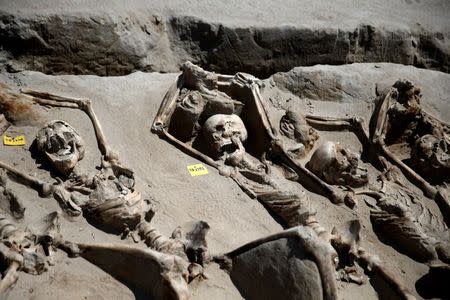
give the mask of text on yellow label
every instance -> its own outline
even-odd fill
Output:
[[[13,146],[19,146],[24,145],[26,144],[25,137],[24,135],[16,136],[17,137],[12,137],[5,135],[3,135],[3,143],[4,145]]]
[[[207,169],[204,165],[200,163],[201,164],[188,165],[187,168],[191,176],[195,176],[204,175],[208,174],[208,170]]]

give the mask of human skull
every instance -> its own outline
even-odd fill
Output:
[[[420,101],[422,96],[421,94],[421,90],[419,87],[415,87],[413,83],[407,80],[399,80],[392,86],[396,89],[394,95],[397,102],[403,106],[403,109],[410,113],[417,114],[421,111]]]
[[[423,174],[433,181],[446,180],[450,177],[450,139],[447,137],[439,138],[431,134],[427,134],[417,139],[411,150],[411,161],[415,168],[416,168]]]
[[[55,120],[48,123],[37,133],[36,140],[37,149],[40,153],[45,155],[52,165],[54,167],[63,175],[68,175],[75,166],[77,162],[83,158],[85,150],[84,141],[71,125],[63,121]]]
[[[299,114],[292,111],[288,110],[285,114],[281,119],[280,124],[280,130],[283,135],[297,143],[298,147],[291,147],[293,150],[287,149],[291,151],[294,156],[300,158],[307,154],[314,146],[315,141],[317,140],[319,136],[316,130],[309,126],[303,116]]]
[[[338,143],[327,141],[316,149],[311,158],[308,164],[308,168],[315,174],[329,184],[346,185],[356,187],[364,185],[368,182],[368,175],[367,170],[360,167],[359,164],[360,160],[359,155],[348,150],[347,148],[343,147]]]
[[[248,136],[247,131],[243,122],[240,117],[234,114],[227,115],[225,114],[216,114],[207,119],[203,127],[204,136],[206,141],[209,145],[214,154],[219,156],[225,152],[231,152],[235,150],[238,146],[232,140],[232,136],[237,136],[241,142],[244,142]]]

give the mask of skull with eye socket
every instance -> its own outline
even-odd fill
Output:
[[[430,180],[438,182],[443,179],[445,180],[450,178],[450,138],[446,135],[439,137],[431,134],[427,134],[416,139],[411,151],[411,162],[418,171]]]
[[[397,89],[394,93],[394,97],[397,101],[397,102],[403,106],[401,110],[412,114],[416,114],[420,113],[421,109],[420,102],[422,96],[420,87],[415,87],[413,83],[407,80],[399,80],[392,86]]]
[[[344,185],[354,187],[364,186],[368,181],[368,171],[360,166],[360,162],[359,155],[351,151],[337,143],[327,141],[316,149],[311,158],[307,166],[313,173],[329,184],[338,185]]]
[[[292,145],[286,145],[286,148],[294,158],[302,158],[313,148],[316,141],[319,137],[318,132],[308,125],[305,119],[302,115],[289,110],[285,114],[280,121],[280,132],[285,136],[291,140],[295,144],[288,143]]]
[[[226,153],[231,153],[238,149],[243,148],[242,143],[246,141],[248,134],[242,119],[238,115],[232,114],[228,115],[224,114],[216,114],[207,119],[203,127],[204,137],[209,147],[212,155],[219,157]]]
[[[64,175],[70,174],[77,162],[83,158],[85,150],[84,142],[82,138],[71,125],[63,121],[55,120],[46,124],[37,134],[36,139],[37,150],[46,157],[54,168],[59,172]]]

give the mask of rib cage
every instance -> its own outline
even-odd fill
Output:
[[[270,177],[259,172],[253,172],[248,171],[244,172],[239,172],[236,179],[241,183],[245,183],[246,187],[254,193],[259,201],[260,201],[289,227],[301,225],[311,227],[319,235],[327,231],[324,228],[320,226],[310,206],[310,198],[304,193],[300,194],[284,189],[275,182],[273,176]]]
[[[443,220],[434,214],[421,202],[421,198],[416,194],[406,190],[402,187],[392,182],[387,182],[385,186],[387,191],[377,204],[378,209],[372,209],[370,215],[372,222],[380,228],[395,243],[400,247],[402,251],[420,261],[427,261],[439,258],[435,248],[439,240],[447,245],[450,245],[450,232]]]

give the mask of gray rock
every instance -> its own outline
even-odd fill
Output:
[[[323,295],[321,277],[317,266],[313,259],[298,246],[298,242],[294,239],[280,239],[259,246],[234,258],[232,263],[233,267],[230,276],[232,280],[246,299],[323,299]]]

